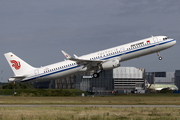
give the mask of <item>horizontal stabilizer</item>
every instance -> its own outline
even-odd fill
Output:
[[[20,81],[25,78],[27,77],[25,76],[13,76],[15,77],[11,77],[7,80],[10,82]]]
[[[22,79],[26,77],[27,76],[15,76],[10,78],[21,78]]]

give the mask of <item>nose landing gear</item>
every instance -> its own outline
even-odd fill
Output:
[[[162,57],[161,57],[159,52],[157,52],[157,54],[159,58],[157,59],[162,60]]]

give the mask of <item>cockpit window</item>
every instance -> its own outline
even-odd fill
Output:
[[[165,38],[162,39],[165,40],[169,39],[169,37],[165,37]]]

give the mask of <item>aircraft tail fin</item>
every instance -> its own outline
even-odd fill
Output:
[[[148,87],[150,86],[149,82],[146,80],[145,81],[145,86]]]
[[[147,87],[147,91],[151,92],[149,91],[151,91],[150,86],[151,88],[152,82],[150,85],[146,79],[145,81],[145,86]]]
[[[15,76],[24,76],[30,71],[34,69],[36,69],[21,59],[11,52],[8,53],[6,53],[4,54],[10,66],[13,71]]]

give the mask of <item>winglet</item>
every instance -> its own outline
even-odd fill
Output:
[[[78,58],[78,56],[74,54],[74,57],[77,58]]]
[[[72,57],[68,54],[62,50],[62,52],[65,56],[67,59],[72,59]]]

